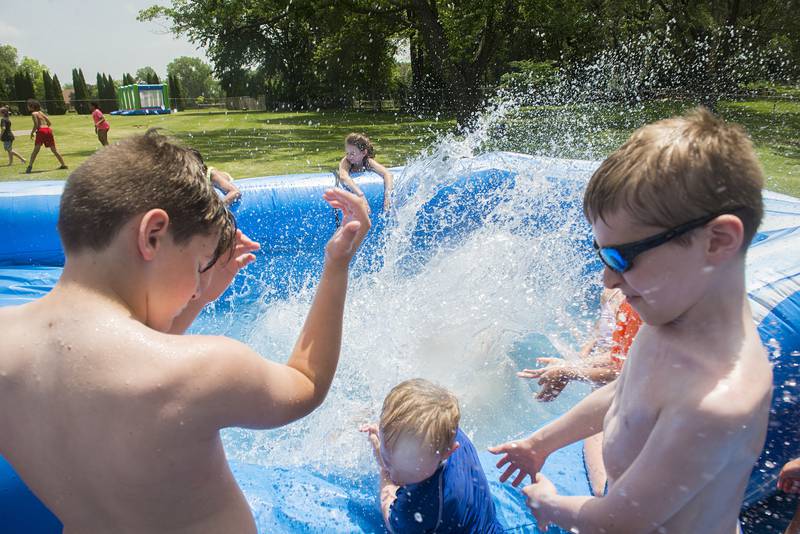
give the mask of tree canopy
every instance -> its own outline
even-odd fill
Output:
[[[205,47],[226,92],[265,94],[272,100],[302,106],[317,103],[341,103],[356,98],[379,98],[396,92],[403,81],[393,67],[397,40],[409,42],[411,66],[410,103],[421,108],[451,107],[471,111],[480,101],[486,88],[498,85],[503,77],[529,64],[548,63],[559,69],[578,71],[576,66],[604,59],[621,64],[617,83],[634,83],[633,89],[620,92],[645,98],[655,87],[714,93],[755,77],[797,79],[797,60],[800,56],[800,0],[527,0],[232,0],[223,3],[173,0],[169,6],[154,6],[139,12],[140,20],[165,19],[174,31]],[[732,67],[750,61],[732,77],[728,75]]]

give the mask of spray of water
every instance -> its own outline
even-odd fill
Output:
[[[569,191],[546,179],[546,168],[529,160],[517,158],[489,161],[476,157],[516,103],[503,99],[484,114],[471,131],[445,137],[409,164],[397,181],[398,196],[403,198],[385,231],[379,259],[362,255],[356,263],[346,308],[341,362],[331,391],[323,407],[298,423],[270,432],[235,430],[226,433],[226,445],[232,458],[267,465],[311,465],[323,472],[367,468],[372,461],[365,438],[357,432],[359,425],[377,420],[382,400],[391,387],[405,379],[422,376],[450,388],[461,399],[462,425],[481,447],[532,428],[569,404],[570,399],[554,406],[534,403],[529,385],[514,376],[520,365],[533,365],[536,354],[519,348],[524,343],[552,351],[552,343],[574,346],[590,332],[590,309],[597,286],[587,282],[586,227],[579,209],[579,189]],[[442,190],[463,177],[490,168],[503,168],[513,176],[513,187],[499,187],[468,200],[481,204],[482,224],[453,238],[436,240],[419,249],[419,222],[424,216],[427,234],[445,234],[457,221],[458,210],[449,205],[431,213],[423,208]],[[265,300],[246,340],[265,355],[289,354],[315,291],[311,283],[282,300]]]

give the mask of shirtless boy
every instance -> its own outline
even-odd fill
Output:
[[[515,487],[530,475],[534,482],[523,490],[541,529],[551,523],[583,533],[693,532],[733,534],[749,474],[765,441],[772,380],[771,368],[758,337],[745,292],[745,252],[762,218],[762,174],[749,139],[740,128],[723,123],[704,109],[642,127],[598,168],[588,185],[583,208],[593,228],[598,251],[604,263],[604,285],[621,290],[644,321],[618,380],[592,393],[563,416],[524,439],[489,449],[502,456],[497,467],[507,467],[500,480],[512,477]],[[604,497],[561,496],[539,470],[551,452],[600,431],[604,431],[603,455],[608,475],[608,491]]]
[[[234,222],[193,153],[151,130],[99,151],[79,167],[68,179],[62,198],[58,226],[67,257],[61,280],[47,296],[26,305],[0,309],[4,329],[0,344],[0,436],[0,454],[8,460],[33,491],[63,521],[65,533],[253,533],[257,530],[250,510],[228,467],[218,430],[225,427],[274,428],[310,413],[326,396],[338,362],[349,263],[371,224],[358,197],[343,191],[325,192],[325,200],[344,214],[343,224],[327,243],[325,264],[315,299],[286,365],[271,362],[240,342],[220,336],[181,335],[205,304],[219,297],[240,269],[252,261],[258,245],[235,230]]]
[[[30,175],[33,165],[42,145],[51,149],[60,164],[59,170],[68,168],[56,147],[53,132],[51,128],[52,124],[49,118],[45,113],[41,111],[41,106],[37,100],[29,99],[27,102],[27,106],[31,114],[33,125],[30,136],[34,141],[35,146],[30,157],[28,166],[25,173]]]

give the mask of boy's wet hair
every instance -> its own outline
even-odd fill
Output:
[[[670,228],[707,215],[733,211],[741,219],[744,229],[743,249],[749,245],[763,217],[762,192],[764,177],[750,140],[741,126],[726,123],[704,108],[697,108],[682,116],[659,121],[636,130],[625,144],[609,156],[594,173],[586,189],[583,206],[585,217],[592,222],[622,208],[641,224]],[[687,244],[691,238],[687,235],[675,240]]]
[[[384,444],[390,452],[401,436],[412,436],[420,438],[437,452],[443,454],[453,446],[460,418],[460,411],[457,398],[446,389],[423,379],[412,379],[403,382],[394,387],[384,400],[380,421],[380,431]]]
[[[345,144],[357,147],[361,151],[367,151],[367,157],[372,158],[374,157],[375,153],[374,147],[372,143],[366,135],[358,133],[351,133],[346,137]]]
[[[27,101],[27,105],[28,107],[33,109],[33,111],[39,111],[41,110],[41,106],[38,100],[34,99],[28,99]]]
[[[182,146],[152,128],[144,134],[131,137],[99,151],[77,168],[68,178],[61,198],[58,228],[65,251],[71,253],[88,249],[100,251],[109,245],[123,226],[133,217],[153,209],[163,209],[169,216],[169,228],[176,243],[184,243],[197,235],[212,235],[218,232],[220,236],[212,264],[226,251],[232,252],[236,229],[234,217],[219,197],[204,172],[204,166],[194,150]]]

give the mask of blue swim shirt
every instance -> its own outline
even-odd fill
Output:
[[[503,530],[498,522],[488,483],[479,461],[475,447],[466,435],[459,428],[455,440],[461,445],[431,477],[421,482],[400,487],[396,493],[397,497],[390,510],[390,521],[391,529],[395,534],[416,533],[455,533],[500,534]]]

